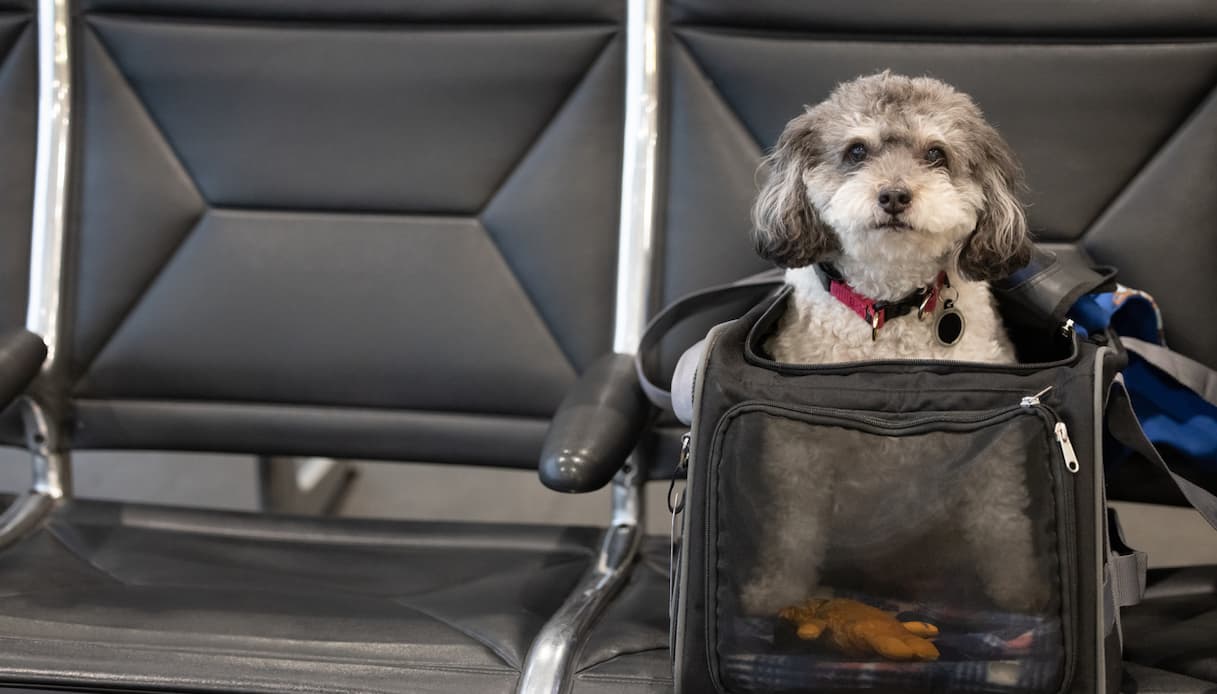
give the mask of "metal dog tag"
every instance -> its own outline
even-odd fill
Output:
[[[951,347],[959,342],[964,333],[966,322],[962,313],[954,307],[954,301],[948,300],[943,303],[943,310],[936,319],[934,327],[934,335],[937,342],[942,346]]]

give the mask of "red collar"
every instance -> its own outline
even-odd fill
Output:
[[[872,338],[876,337],[878,331],[888,321],[916,310],[919,318],[936,310],[941,288],[950,286],[945,272],[940,272],[933,283],[917,289],[898,300],[892,301],[878,301],[859,293],[847,284],[833,266],[825,264],[819,264],[814,267],[826,290],[839,301],[865,320],[872,326]]]

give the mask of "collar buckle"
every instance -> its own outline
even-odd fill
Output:
[[[924,320],[927,310],[931,303],[935,298],[937,292],[937,288],[935,288],[925,292],[925,296],[920,303],[917,310],[917,317],[919,321]]]

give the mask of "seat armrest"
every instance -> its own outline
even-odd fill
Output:
[[[647,423],[651,408],[640,387],[631,354],[610,354],[598,360],[587,370],[562,402],[549,427],[542,450],[539,471],[542,482],[549,488],[565,492],[580,493],[594,491],[606,485],[622,467],[639,439]]]
[[[33,333],[23,329],[16,329],[0,334],[0,410],[5,409],[16,397],[20,395],[39,372],[47,353],[47,348],[41,338]]]

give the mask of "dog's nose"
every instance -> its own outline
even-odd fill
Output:
[[[911,203],[911,194],[906,188],[900,187],[889,187],[881,190],[878,196],[878,202],[882,209],[889,214],[896,215],[906,210]]]

